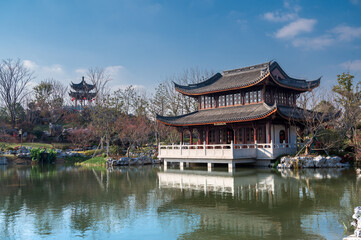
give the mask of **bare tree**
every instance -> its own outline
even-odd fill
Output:
[[[32,72],[24,66],[20,59],[14,60],[8,59],[6,60],[2,60],[0,64],[0,96],[4,103],[6,108],[9,113],[11,124],[13,128],[16,126],[16,118],[17,104],[21,103],[26,93],[26,88],[28,84],[34,77]]]
[[[112,80],[111,77],[106,70],[106,69],[99,67],[93,67],[88,69],[87,74],[88,79],[95,85],[95,89],[97,93],[97,102],[101,101],[105,100],[104,99],[109,93],[108,83]]]
[[[322,148],[326,151],[333,148],[339,148],[342,144],[342,139],[340,136],[340,125],[338,119],[340,111],[335,103],[333,93],[322,91],[312,91],[301,94],[301,95],[297,102],[298,108],[293,108],[292,117],[290,120],[291,123],[301,126],[302,131],[298,132],[300,138],[303,139],[305,135],[313,139],[319,139],[322,143]],[[306,145],[306,153],[307,155],[310,149]]]

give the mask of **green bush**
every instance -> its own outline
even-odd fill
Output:
[[[81,162],[85,161],[89,159],[89,157],[85,156],[67,156],[69,157],[65,157],[64,160],[65,163],[70,165]]]
[[[109,151],[111,155],[121,155],[125,154],[123,152],[123,148],[119,146],[115,145],[114,145],[110,146],[110,147]]]
[[[44,148],[34,148],[30,150],[30,155],[32,159],[32,161],[42,164],[47,164],[54,163],[56,159],[56,151],[54,150],[48,150]]]

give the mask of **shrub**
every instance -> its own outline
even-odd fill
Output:
[[[44,148],[33,148],[35,149],[31,149],[30,154],[32,161],[43,164],[45,163],[46,164],[54,163],[56,159],[56,151],[54,150],[48,150]]]
[[[115,145],[111,145],[109,150],[111,155],[123,155],[123,148],[119,146]]]

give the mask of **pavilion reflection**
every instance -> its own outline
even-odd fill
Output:
[[[282,188],[286,191],[290,190],[287,183],[280,177],[268,170],[261,171],[258,169],[244,169],[233,173],[212,171],[212,172],[188,170],[172,170],[158,172],[159,188],[170,188],[198,190],[200,191],[218,193],[231,193],[233,196],[236,195],[242,199],[247,196],[251,196],[264,193],[267,193],[271,195]]]

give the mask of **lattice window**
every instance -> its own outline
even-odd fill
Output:
[[[219,97],[219,106],[225,106],[225,96],[223,95]]]
[[[250,101],[249,96],[249,92],[246,92],[245,95],[245,102],[247,105]]]
[[[243,128],[240,128],[238,131],[238,139],[239,143],[243,143]]]
[[[200,99],[200,109],[203,109],[204,107],[204,96],[201,96]]]
[[[262,91],[260,90],[259,89],[257,93],[258,95],[258,102],[261,102],[262,100]]]
[[[241,94],[240,93],[236,93],[235,95],[234,93],[234,104],[237,105],[241,104]]]
[[[212,96],[212,107],[215,108],[216,106],[216,100],[214,96]]]
[[[257,142],[259,143],[263,143],[267,142],[265,140],[265,126],[259,126],[257,130]]]

